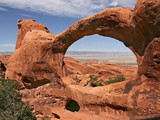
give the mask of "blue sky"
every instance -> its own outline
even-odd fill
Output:
[[[127,7],[134,8],[136,1],[137,0],[29,0],[0,0],[0,52],[9,51],[14,51],[15,46],[18,32],[17,24],[17,20],[20,19],[35,19],[37,23],[38,22],[44,24],[53,34],[57,34],[63,31],[77,21],[87,16],[94,14],[103,10],[107,8],[114,7]],[[87,36],[79,40],[73,44],[72,44],[68,50],[73,51],[94,51],[125,52],[130,52],[130,50],[123,45],[124,44],[114,39],[97,35],[93,35],[91,36]]]

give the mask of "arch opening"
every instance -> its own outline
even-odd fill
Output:
[[[67,51],[65,55],[64,62],[66,67],[68,71],[68,75],[66,75],[70,77],[74,80],[70,80],[71,84],[77,84],[77,85],[95,87],[107,85],[119,82],[128,81],[130,81],[134,79],[137,74],[137,61],[136,57],[132,51],[128,48],[121,42],[115,39],[107,37],[100,36],[98,35],[93,35],[91,36],[87,36],[77,41],[70,46]],[[66,81],[63,81],[67,84],[70,84]]]
[[[118,64],[122,65],[137,66],[137,60],[135,54],[127,47],[120,41],[113,38],[101,36],[99,35],[93,35],[89,36],[86,36],[73,43],[67,50],[65,56],[71,57],[83,63],[88,62],[94,62],[92,61],[101,62],[105,62]]]

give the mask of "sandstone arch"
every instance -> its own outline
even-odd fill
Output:
[[[64,55],[69,46],[76,41],[81,38],[88,35],[97,34],[104,36],[112,37],[117,39],[121,41],[128,47],[133,51],[137,58],[138,64],[138,69],[137,78],[131,83],[131,87],[127,94],[120,96],[116,94],[113,95],[112,100],[108,97],[104,97],[104,94],[111,96],[111,92],[110,94],[108,88],[102,88],[98,90],[107,91],[100,95],[102,96],[97,95],[92,92],[90,92],[94,94],[91,97],[95,98],[95,96],[100,99],[97,104],[95,101],[95,104],[100,105],[105,102],[108,103],[104,105],[116,106],[116,105],[121,107],[132,112],[135,116],[150,117],[155,117],[159,116],[160,106],[159,108],[160,100],[160,87],[159,89],[160,81],[160,23],[159,25],[160,17],[160,0],[138,0],[135,9],[125,8],[110,8],[103,11],[97,14],[90,16],[79,21],[74,24],[66,30],[60,34],[56,35],[51,34],[45,26],[38,23],[32,20],[27,20],[19,21],[18,25],[19,29],[18,37],[15,52],[10,58],[7,66],[6,77],[19,81],[22,87],[31,88],[37,87],[47,83],[52,82],[52,86],[56,88],[62,88],[64,87],[63,83],[61,79],[67,72],[63,63]],[[65,91],[70,91],[71,95],[66,96],[72,99],[78,101],[82,106],[85,105],[84,101],[91,105],[93,103],[87,93],[82,95],[86,96],[86,100],[82,100],[81,98],[75,97],[77,91],[73,91],[78,88],[71,87]],[[121,99],[124,101],[115,101],[115,99]],[[149,104],[149,106],[145,105]]]
[[[143,56],[145,49],[150,41],[155,37],[159,37],[159,32],[157,29],[156,23],[149,21],[154,17],[158,17],[158,13],[154,13],[155,11],[158,12],[158,9],[153,11],[152,8],[153,10],[152,6],[149,10],[147,7],[147,4],[153,4],[154,1],[150,2],[139,1],[136,6],[134,10],[127,8],[110,8],[103,11],[97,14],[83,19],[77,22],[70,27],[68,29],[56,36],[55,40],[53,43],[53,48],[58,49],[57,51],[61,51],[65,52],[68,47],[74,42],[79,39],[87,35],[97,34],[114,38],[121,41],[128,47],[132,50],[133,48],[135,53],[141,55],[139,56]],[[143,8],[147,11],[143,11],[139,8]],[[143,15],[139,19],[139,14]],[[146,5],[146,8],[141,7]]]

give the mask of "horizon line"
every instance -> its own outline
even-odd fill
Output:
[[[110,53],[108,52],[112,53],[110,52],[114,53],[112,52],[117,53],[132,53],[134,52],[124,51],[86,51],[88,50],[84,51],[85,50],[80,51],[74,50],[76,51],[70,50],[65,53],[70,52],[106,52]],[[0,51],[0,53],[4,53],[9,52],[10,53],[14,53],[14,51]]]

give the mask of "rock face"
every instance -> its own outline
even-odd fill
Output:
[[[4,55],[0,55],[0,61],[4,64],[5,68],[7,67],[8,59],[12,56],[7,54],[6,54]]]
[[[3,78],[4,75],[7,67],[8,59],[9,59],[11,55],[6,54],[4,55],[0,55],[0,78]]]
[[[59,65],[59,61],[56,61],[55,57],[56,58],[61,57],[59,53],[55,54],[53,54],[52,49],[50,49],[52,45],[52,39],[54,39],[55,35],[51,34],[44,25],[39,24],[32,20],[24,20],[24,22],[20,22],[18,23],[19,29],[18,38],[16,46],[16,49],[14,53],[9,61],[8,68],[6,72],[7,77],[11,79],[15,79],[19,82],[22,87],[31,88],[35,87],[54,81],[56,87],[62,81],[60,80],[60,76],[62,73]],[[46,45],[47,46],[49,47],[47,49]]]
[[[48,33],[50,33],[48,29],[46,29],[48,28],[43,25],[44,24],[36,23],[35,20],[23,20],[23,23],[22,20],[18,20],[18,25],[17,25],[19,30],[17,38],[16,49],[20,48],[22,44],[22,42],[27,32],[34,30],[40,30],[44,31]]]
[[[6,68],[2,62],[0,60],[0,72],[6,71]]]
[[[10,58],[7,66],[6,77],[16,80],[20,83],[23,88],[34,88],[51,82],[52,87],[58,88],[64,89],[65,97],[69,99],[77,100],[81,107],[90,110],[100,109],[96,114],[103,111],[107,111],[108,108],[119,112],[122,111],[128,115],[132,119],[139,119],[159,117],[160,109],[160,61],[160,9],[159,10],[160,0],[138,0],[134,9],[117,7],[119,8],[109,8],[101,12],[78,21],[63,32],[57,35],[52,35],[44,25],[37,23],[33,20],[27,20],[19,21],[18,24],[19,32],[15,52]],[[114,38],[122,42],[133,51],[137,58],[138,70],[134,80],[127,82],[129,83],[122,82],[121,88],[125,89],[123,93],[116,93],[117,89],[120,89],[120,84],[116,84],[93,89],[89,88],[82,89],[82,87],[65,85],[65,90],[62,78],[69,75],[69,71],[66,66],[64,60],[64,55],[70,45],[81,38],[87,35],[97,34]],[[90,67],[91,72],[94,68]]]

